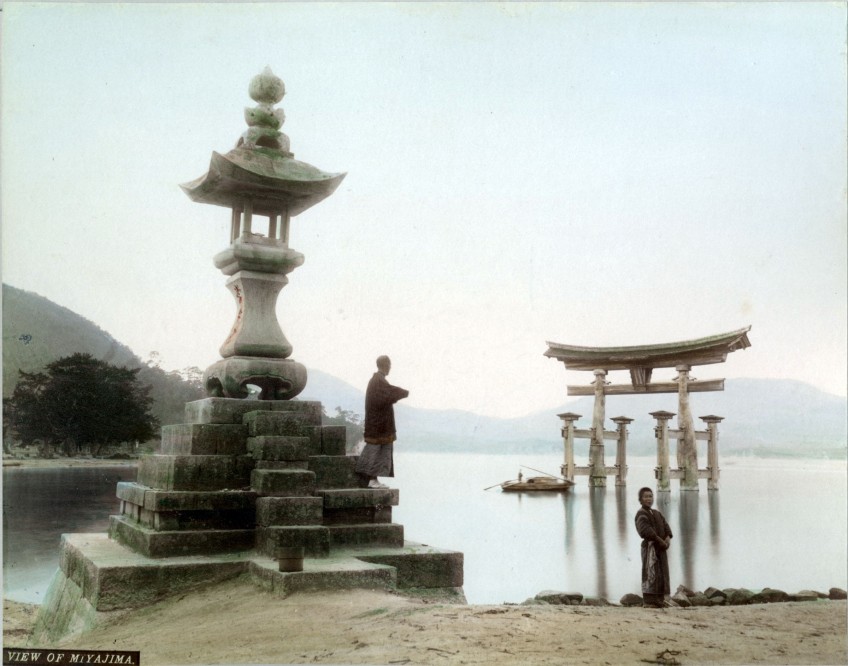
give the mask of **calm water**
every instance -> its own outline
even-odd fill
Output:
[[[653,484],[653,459],[631,457],[627,489],[616,489],[611,477],[608,488],[590,491],[583,476],[569,494],[508,494],[484,488],[515,477],[521,464],[556,474],[561,459],[556,455],[484,456],[404,453],[396,450],[396,477],[391,485],[401,489],[401,505],[394,510],[394,521],[404,524],[406,539],[465,553],[465,592],[470,603],[519,602],[544,589],[569,590],[616,600],[628,592],[639,592],[639,540],[633,525],[638,487]],[[680,493],[676,486],[657,503],[675,533],[670,556],[672,587],[777,587],[791,592],[811,588],[848,587],[847,507],[846,463],[830,461],[738,459],[722,459],[721,490],[707,493],[704,480],[699,493]],[[59,536],[64,532],[102,532],[107,529],[109,513],[116,513],[115,482],[134,479],[134,469],[116,468],[47,470],[6,468],[3,472],[4,520],[3,528],[4,596],[39,603],[58,563]]]

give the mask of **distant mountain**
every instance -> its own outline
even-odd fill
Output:
[[[697,430],[706,430],[705,424],[697,417],[712,414],[726,417],[719,427],[720,451],[726,453],[844,457],[848,444],[848,399],[824,392],[800,381],[740,378],[726,380],[725,392],[693,393],[690,398]],[[590,427],[594,398],[584,397],[551,409],[516,418],[505,419],[483,416],[459,410],[435,410],[415,408],[400,403],[395,407],[398,429],[405,446],[418,450],[441,451],[469,451],[498,453],[561,450],[560,420],[556,414],[568,411],[584,415],[577,427]],[[651,412],[663,409],[674,413],[678,411],[675,393],[625,396],[609,396],[606,401],[607,429],[616,429],[610,418],[621,415],[635,419],[629,427],[628,452],[652,456],[656,451]],[[323,372],[310,370],[308,384],[302,399],[321,399],[328,413],[334,413],[336,406],[362,414],[364,409],[364,392]],[[609,453],[614,452],[614,442],[607,442]]]
[[[715,414],[726,418],[719,427],[721,453],[844,457],[848,446],[848,400],[795,380],[747,379],[727,379],[725,392],[695,393],[690,398],[698,430],[706,429],[697,416]],[[9,396],[17,380],[18,370],[33,371],[58,358],[76,352],[84,352],[117,365],[142,368],[140,378],[153,387],[154,412],[162,424],[181,423],[184,402],[203,397],[199,385],[181,379],[179,374],[146,365],[126,347],[90,321],[38,295],[3,284],[3,396]],[[586,397],[522,417],[505,419],[483,416],[460,410],[437,410],[414,408],[399,402],[396,408],[397,427],[405,447],[424,451],[460,451],[500,453],[561,450],[560,421],[556,414],[569,411],[584,415],[577,427],[591,426],[592,398]],[[610,396],[606,400],[607,429],[615,429],[610,417],[622,415],[635,419],[629,427],[628,453],[650,455],[655,454],[654,421],[648,413],[662,409],[677,413],[677,397],[673,394]],[[364,391],[317,369],[308,369],[308,384],[299,399],[320,400],[331,417],[338,407],[364,415]],[[585,454],[586,440],[577,443],[577,452]],[[615,443],[606,443],[611,454]]]

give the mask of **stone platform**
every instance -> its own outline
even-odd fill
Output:
[[[244,575],[257,585],[257,594],[263,590],[282,597],[298,592],[332,589],[385,589],[416,596],[437,596],[447,601],[463,604],[463,554],[408,542],[401,547],[364,547],[334,550],[331,556],[320,558],[305,558],[302,572],[279,572],[276,561],[255,551],[216,555],[155,558],[131,551],[102,533],[88,534],[66,534],[62,537],[60,565],[45,596],[30,643],[43,646],[65,637],[86,632],[116,612],[145,606],[175,595]]]
[[[404,526],[392,522],[392,508],[399,504],[399,490],[362,488],[355,470],[356,456],[346,455],[346,427],[321,425],[321,403],[308,401],[265,401],[210,398],[186,404],[185,424],[165,426],[157,453],[141,458],[137,482],[117,484],[121,515],[111,516],[109,534],[63,534],[60,566],[39,613],[34,640],[53,641],[66,635],[86,631],[104,614],[146,605],[182,591],[247,574],[260,588],[281,595],[307,590],[369,588],[404,590],[409,595],[438,597],[448,601],[463,601],[463,553],[440,550],[405,541]],[[276,558],[279,548],[302,547],[305,555],[303,571],[281,573]]]

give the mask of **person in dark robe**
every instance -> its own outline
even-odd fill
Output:
[[[643,602],[645,607],[663,607],[666,595],[671,593],[667,552],[673,535],[667,522],[660,512],[652,508],[654,500],[651,488],[643,487],[638,492],[640,507],[635,516],[636,530],[642,539],[641,550],[642,569],[641,573]]]
[[[360,455],[355,468],[363,483],[369,488],[388,488],[385,484],[379,482],[378,476],[394,477],[393,454],[393,444],[396,439],[396,431],[393,406],[398,400],[405,398],[409,395],[409,391],[389,384],[386,378],[391,368],[391,362],[388,356],[380,356],[376,361],[378,371],[372,376],[367,387],[365,401],[364,439],[365,446]]]

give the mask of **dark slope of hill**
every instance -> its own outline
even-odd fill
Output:
[[[150,386],[153,399],[152,412],[163,425],[183,422],[184,402],[202,397],[202,392],[196,383],[187,382],[178,374],[145,364],[128,348],[89,320],[41,296],[3,284],[3,397],[10,397],[18,380],[20,370],[31,372],[40,370],[53,361],[77,352],[85,353],[116,366],[140,368],[139,377],[141,382]]]
[[[96,358],[117,366],[138,367],[142,362],[131,350],[87,319],[41,296],[3,284],[2,289],[3,309],[3,395],[8,398],[18,380],[18,371],[34,372],[41,369],[47,364],[57,359],[77,352],[90,354]]]

